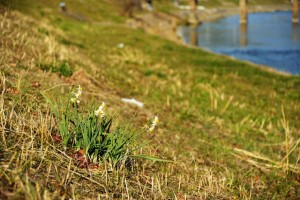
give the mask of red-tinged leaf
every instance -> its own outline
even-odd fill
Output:
[[[83,156],[84,156],[84,150],[83,149],[79,149],[81,150],[77,151],[77,153]]]
[[[59,135],[51,135],[52,138],[55,142],[60,143],[62,141],[62,137]]]
[[[19,95],[20,93],[20,91],[18,89],[14,88],[9,88],[8,87],[7,92],[13,95]]]

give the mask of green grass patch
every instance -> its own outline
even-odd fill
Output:
[[[53,73],[57,73],[62,76],[66,77],[70,77],[73,74],[74,70],[68,63],[67,61],[63,61],[61,62],[46,64],[38,64],[38,67],[43,70],[45,71],[49,71]]]

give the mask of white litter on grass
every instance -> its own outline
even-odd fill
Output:
[[[66,6],[65,2],[60,2],[59,5],[60,9],[61,8]]]
[[[139,107],[143,107],[145,105],[143,103],[132,98],[132,99],[125,98],[121,98],[122,101],[124,102],[133,104]]]
[[[119,43],[118,46],[118,48],[124,48],[125,44],[124,46],[124,43]]]
[[[186,5],[188,6],[182,5],[178,5],[177,7],[182,10],[190,10],[191,8],[191,6]],[[205,10],[205,7],[203,6],[197,6],[197,10]]]

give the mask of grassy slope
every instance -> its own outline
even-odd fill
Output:
[[[128,177],[129,193],[136,198],[141,195],[143,190],[133,183],[140,179],[146,186],[144,196],[149,198],[182,197],[186,194],[192,199],[204,195],[244,198],[252,196],[268,198],[278,198],[295,197],[300,194],[296,189],[299,185],[299,175],[290,172],[286,175],[282,170],[267,166],[261,160],[253,158],[253,154],[238,153],[232,148],[238,148],[265,155],[273,161],[281,161],[286,154],[286,144],[290,150],[299,138],[300,82],[299,77],[274,74],[242,62],[232,60],[211,54],[198,49],[187,48],[145,33],[140,30],[131,30],[121,23],[125,20],[118,16],[114,7],[106,1],[93,1],[93,6],[79,1],[66,1],[70,12],[85,16],[90,22],[81,22],[62,15],[56,9],[58,1],[43,1],[30,4],[26,1],[19,1],[14,6],[23,12],[43,21],[51,27],[61,32],[63,36],[56,36],[56,40],[70,48],[75,48],[93,63],[94,68],[90,64],[80,63],[80,59],[71,62],[90,73],[94,79],[104,83],[101,88],[109,96],[109,91],[120,97],[133,97],[145,103],[147,112],[157,113],[161,119],[160,128],[152,145],[158,154],[178,162],[167,165],[147,165],[144,171],[122,176]],[[128,195],[123,182],[111,180],[106,185],[109,191],[118,195]],[[289,163],[299,165],[299,146],[291,153]],[[289,123],[289,130],[282,125],[282,105],[286,119]],[[102,94],[111,104],[120,105],[117,99]],[[62,184],[62,193],[70,195],[71,189]],[[125,49],[118,49],[117,45],[121,42],[125,43]],[[120,111],[120,118],[129,117]],[[121,185],[114,189],[110,186],[117,183]],[[285,143],[285,132],[289,134],[287,143]],[[47,77],[43,84],[47,89]],[[77,191],[78,196],[86,193]],[[41,183],[43,189],[48,187]],[[25,102],[25,106],[32,106]],[[249,162],[256,165],[254,168]],[[113,179],[114,175],[108,176]]]

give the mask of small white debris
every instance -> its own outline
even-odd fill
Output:
[[[121,98],[122,101],[124,102],[133,104],[139,107],[143,107],[145,105],[143,103],[132,98],[132,99],[125,98]]]
[[[60,9],[61,8],[66,6],[65,2],[60,2],[59,5]]]
[[[67,10],[66,3],[64,2],[60,2],[59,5],[60,9],[62,12],[66,12]]]
[[[118,46],[118,48],[124,48],[125,44],[124,46],[124,43],[119,43]]]
[[[185,5],[178,5],[177,7],[182,10],[190,10],[191,8],[191,6]],[[205,10],[205,7],[201,6],[197,6],[197,10]]]

